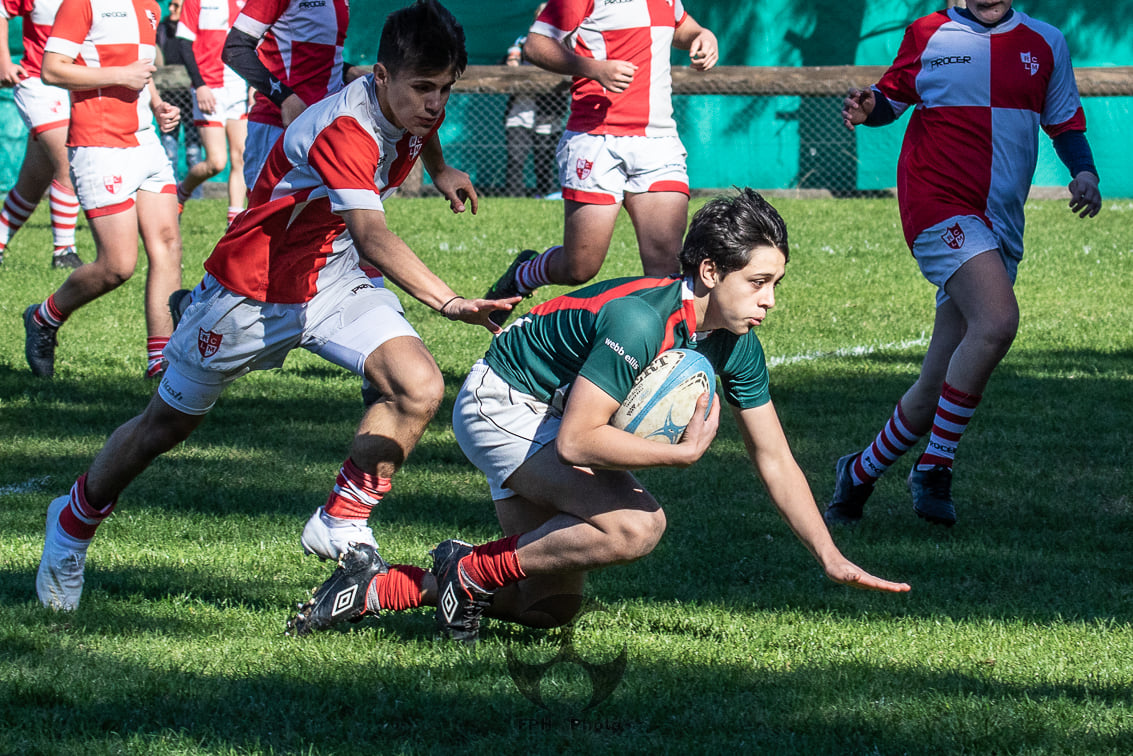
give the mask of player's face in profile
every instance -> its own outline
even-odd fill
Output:
[[[709,275],[714,276],[715,286],[711,288],[703,329],[723,328],[740,335],[761,324],[767,313],[775,305],[775,288],[785,273],[785,257],[778,248],[767,246],[753,249],[749,263],[743,268],[719,277],[713,267]],[[702,263],[701,274],[705,276],[705,264]]]
[[[395,126],[405,129],[415,136],[426,136],[442,115],[456,80],[455,72],[451,69],[443,72],[425,72],[413,70],[404,70],[392,75],[380,63],[375,69],[375,79],[378,86],[379,102],[383,113]]]
[[[1013,0],[968,0],[966,7],[976,19],[985,24],[990,25],[997,23],[1009,12],[1012,6]]]

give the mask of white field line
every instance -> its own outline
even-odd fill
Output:
[[[16,495],[34,492],[42,489],[43,486],[51,479],[45,475],[44,477],[34,478],[22,483],[0,486],[0,496]]]
[[[909,349],[908,348],[928,345],[929,337],[923,333],[919,338],[885,344],[848,347],[829,351],[818,351],[795,355],[768,358],[767,363],[770,368],[820,360],[830,358],[853,357],[864,356],[884,351]]]

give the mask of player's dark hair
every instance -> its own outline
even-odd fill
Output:
[[[392,75],[408,70],[434,74],[454,69],[459,78],[468,66],[464,29],[450,11],[435,0],[418,0],[414,4],[391,13],[386,18],[380,38],[377,59]]]
[[[694,214],[679,256],[683,274],[687,275],[695,272],[704,258],[712,260],[721,273],[725,274],[744,268],[750,261],[752,248],[770,246],[779,249],[789,260],[789,247],[786,225],[779,213],[757,192],[749,188],[742,188],[735,195],[713,198]]]

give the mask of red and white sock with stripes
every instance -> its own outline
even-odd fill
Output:
[[[952,468],[956,449],[961,438],[982,397],[959,391],[945,382],[935,415],[933,425],[926,450],[916,464],[916,470],[924,471],[939,466]]]
[[[554,245],[533,259],[520,264],[516,270],[516,282],[519,292],[525,295],[544,285],[556,283],[549,278],[549,266],[552,261],[564,253],[562,245]]]
[[[373,508],[392,487],[392,480],[375,474],[366,473],[356,466],[351,459],[347,458],[341,467],[334,486],[324,507],[324,512],[329,516],[345,520],[367,520]]]
[[[899,402],[890,419],[869,447],[862,452],[850,467],[851,476],[855,485],[869,484],[875,482],[889,467],[918,441],[921,435],[910,429]]]
[[[164,362],[163,351],[170,339],[169,337],[149,337],[146,342],[147,354],[147,364],[146,377],[154,377],[162,368]]]
[[[243,212],[243,207],[237,207],[229,206],[227,213],[227,226],[231,226],[232,223],[236,216]]]
[[[112,512],[117,502],[116,499],[99,510],[87,502],[85,489],[86,474],[84,473],[71,488],[69,504],[61,510],[59,517],[59,529],[80,547],[84,548],[93,537],[97,528]]]
[[[74,191],[57,180],[53,180],[50,186],[49,195],[49,202],[54,243],[56,253],[75,246],[75,231],[80,208],[79,202]]]
[[[0,212],[0,250],[5,248],[13,235],[21,228],[35,210],[37,203],[30,203],[24,199],[14,189],[9,192]]]
[[[58,329],[66,320],[68,316],[60,311],[56,305],[54,298],[55,294],[53,292],[39,307],[34,313],[33,318],[38,325]]]
[[[525,578],[526,574],[519,563],[517,552],[518,535],[508,537],[474,547],[472,553],[461,559],[460,564],[468,578],[485,591],[492,592],[502,587],[519,581]]]

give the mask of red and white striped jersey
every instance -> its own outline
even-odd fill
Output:
[[[550,0],[529,31],[569,44],[577,55],[602,60],[625,60],[638,66],[632,82],[622,93],[611,93],[595,80],[576,77],[572,84],[572,103],[567,130],[599,134],[661,136],[676,135],[676,124],[672,117],[670,57],[674,30],[688,17],[680,0]]]
[[[261,40],[256,53],[273,76],[291,89],[309,106],[342,88],[343,46],[349,22],[349,0],[248,0],[232,27]],[[282,127],[279,108],[257,91],[248,120]]]
[[[1085,131],[1086,126],[1066,41],[1058,29],[1016,11],[1005,21],[989,29],[952,9],[923,16],[908,27],[894,62],[875,88],[888,98],[897,115],[914,105],[898,164],[898,196],[905,236],[909,245],[925,229],[955,215],[975,215],[984,219],[1008,249],[1021,254],[1024,223],[1023,208],[1036,167],[1040,126],[1052,137],[1069,130]]]
[[[383,211],[383,202],[405,180],[427,140],[435,138],[443,116],[426,138],[417,137],[391,124],[381,112],[371,74],[305,110],[287,129],[273,148],[249,196],[249,208],[236,218],[204,264],[205,269],[230,290],[259,301],[285,304],[308,302],[320,288],[320,272],[334,256],[346,254],[358,256],[340,212],[358,209]]]
[[[28,77],[40,77],[44,46],[50,35],[54,20],[62,0],[1,0],[0,5],[0,17],[10,19],[22,17],[23,21],[22,37],[24,52],[22,63]]]
[[[228,86],[237,87],[242,79],[237,73],[222,62],[222,53],[227,33],[244,5],[244,0],[184,0],[181,16],[177,27],[176,36],[192,41],[193,54],[203,80],[209,88],[220,89]]]

